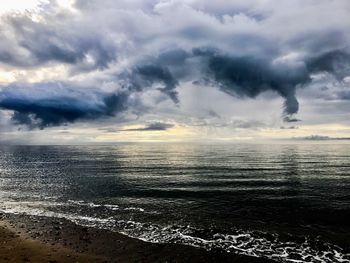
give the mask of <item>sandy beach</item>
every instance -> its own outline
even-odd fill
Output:
[[[79,226],[66,220],[41,217],[32,217],[24,215],[16,215],[2,214],[0,224],[0,262],[63,262],[61,263],[71,262],[184,262],[273,262],[272,261],[216,251],[207,251],[193,247],[175,244],[158,244],[148,243],[119,234],[104,230]]]

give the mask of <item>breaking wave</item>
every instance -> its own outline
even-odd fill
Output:
[[[119,205],[105,204],[99,204],[80,201],[69,200],[65,202],[42,201],[32,202],[26,202],[4,201],[0,207],[0,211],[4,213],[19,214],[24,214],[34,216],[59,218],[68,220],[76,224],[89,227],[93,227],[118,232],[144,241],[156,243],[174,243],[188,245],[206,249],[206,250],[219,249],[229,252],[251,256],[267,258],[283,262],[350,262],[350,254],[346,254],[343,249],[335,245],[329,244],[317,239],[310,240],[306,237],[302,240],[293,241],[292,236],[288,242],[282,241],[278,234],[273,234],[260,231],[249,231],[237,229],[228,234],[220,233],[188,226],[174,225],[164,226],[157,224],[136,222],[132,220],[119,220],[114,217],[101,218],[81,215],[81,214],[51,211],[50,208],[62,206],[78,206],[92,208],[102,207],[114,211],[122,210],[138,213],[146,213],[145,209],[138,207],[120,207]]]

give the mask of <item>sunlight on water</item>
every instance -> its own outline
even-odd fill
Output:
[[[276,145],[242,145],[127,144],[115,146],[0,146],[0,210],[6,213],[23,213],[31,215],[66,218],[78,224],[112,230],[152,242],[174,242],[211,249],[215,248],[242,254],[268,258],[289,262],[350,262],[349,240],[350,220],[350,145],[318,145],[314,144]]]

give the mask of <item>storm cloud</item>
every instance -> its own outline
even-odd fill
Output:
[[[63,8],[58,1],[49,1],[35,10],[17,14],[10,13],[2,16],[0,30],[0,67],[17,71],[35,70],[39,72],[49,67],[62,66],[67,73],[53,80],[34,83],[22,79],[3,84],[0,90],[0,109],[10,111],[13,123],[26,125],[31,128],[41,128],[63,125],[79,121],[95,121],[101,118],[110,118],[128,111],[140,118],[146,111],[140,110],[142,103],[148,103],[146,108],[157,107],[156,103],[167,102],[167,112],[158,111],[152,114],[166,115],[176,107],[181,111],[181,99],[178,91],[190,83],[197,86],[215,88],[236,99],[256,99],[264,94],[281,97],[283,101],[280,119],[286,122],[300,121],[298,114],[300,108],[297,91],[309,88],[318,74],[330,76],[340,83],[350,76],[350,23],[349,19],[350,7],[346,0],[332,1],[295,1],[287,5],[273,1],[214,1],[183,1],[179,0],[165,1],[90,1],[74,1],[70,8]],[[334,96],[347,100],[349,90],[334,90]],[[202,96],[204,88],[195,90]],[[169,100],[164,99],[157,92],[167,96]],[[218,107],[226,106],[217,101]]]
[[[140,128],[136,128],[124,129],[121,131],[164,131],[168,129],[173,127],[175,125],[171,124],[158,122],[153,123],[149,124],[144,127]]]
[[[69,86],[64,83],[41,83],[34,85],[21,85],[20,87],[10,86],[0,88],[0,109],[10,110],[14,112],[12,119],[14,123],[27,125],[30,128],[42,128],[71,123],[80,120],[92,120],[100,118],[113,116],[117,113],[126,109],[127,93],[115,93],[107,94],[99,91],[83,89],[78,87]]]
[[[158,89],[167,94],[176,104],[178,101],[176,90],[176,86],[178,85],[178,80],[175,79],[171,73],[168,68],[160,65],[151,64],[147,65],[137,66],[133,71],[132,75],[128,76],[128,80],[131,85],[129,88],[139,90],[141,90],[147,87],[151,87],[154,83],[160,83],[164,86]]]
[[[298,113],[299,105],[296,95],[296,89],[306,87],[312,80],[312,74],[327,73],[332,75],[341,82],[350,72],[350,55],[343,51],[338,50],[322,54],[312,57],[306,57],[298,61],[296,65],[277,60],[273,57],[267,57],[233,56],[214,49],[206,48],[199,49],[195,48],[190,52],[176,50],[159,55],[160,58],[167,57],[163,60],[158,58],[153,60],[155,64],[138,67],[130,81],[133,85],[139,89],[149,86],[157,81],[163,82],[165,87],[164,89],[176,102],[176,86],[183,80],[191,79],[196,83],[200,85],[211,85],[217,87],[233,96],[255,98],[260,94],[269,90],[275,92],[285,99],[284,105],[283,120],[287,122],[294,122],[299,120],[292,116]],[[172,57],[167,54],[182,54],[178,57]],[[193,71],[192,67],[196,67],[198,72],[192,75]],[[182,71],[178,71],[180,67]]]

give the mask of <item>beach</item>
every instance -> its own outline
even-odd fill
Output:
[[[158,244],[146,242],[128,237],[124,235],[106,230],[91,228],[80,226],[63,219],[56,219],[44,217],[34,217],[22,215],[1,214],[0,227],[0,262],[48,262],[52,263],[81,262],[193,262],[255,262],[259,263],[274,261],[230,253],[215,251],[207,251],[203,249],[177,244]]]

